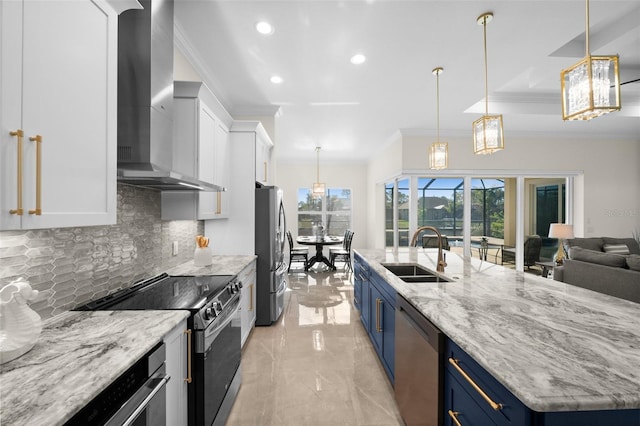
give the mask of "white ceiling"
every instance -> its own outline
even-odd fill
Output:
[[[233,115],[267,115],[279,111],[276,126],[277,159],[315,160],[315,146],[322,146],[322,159],[365,160],[388,141],[400,129],[436,137],[436,80],[431,71],[436,65],[445,68],[440,78],[440,139],[471,136],[471,123],[484,113],[483,31],[475,21],[480,14],[493,11],[494,20],[487,26],[489,113],[503,113],[505,140],[518,137],[624,138],[640,141],[640,82],[622,85],[622,110],[587,122],[562,122],[560,100],[560,71],[584,57],[585,3],[581,0],[440,1],[360,0],[251,1],[235,0],[174,0],[178,46]],[[640,80],[640,1],[590,0],[590,49],[592,54],[620,54],[621,81]],[[256,32],[255,23],[265,19],[275,27],[275,32],[267,37]],[[357,52],[367,56],[365,64],[354,66],[348,59]],[[270,77],[277,74],[285,80],[280,86],[270,82]]]

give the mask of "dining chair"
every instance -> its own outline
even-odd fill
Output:
[[[304,262],[304,270],[308,272],[308,248],[300,247],[295,247],[294,249],[293,240],[290,231],[286,231],[287,237],[289,244],[290,252],[290,256],[288,268],[288,272],[290,272],[291,264],[294,262]]]
[[[348,229],[345,233],[345,236],[342,248],[330,249],[330,262],[334,270],[336,269],[335,262],[338,261],[344,262],[345,267],[352,271],[351,260],[351,246],[354,233]]]

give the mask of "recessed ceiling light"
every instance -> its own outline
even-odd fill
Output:
[[[257,23],[256,23],[255,27],[258,32],[264,35],[268,35],[273,33],[274,31],[274,27],[273,29],[272,25],[265,21],[261,21]]]
[[[364,63],[366,61],[366,57],[362,54],[357,54],[353,56],[352,56],[350,60],[352,64],[357,65]]]
[[[275,84],[281,84],[283,81],[282,77],[275,75],[270,78],[270,81]]]

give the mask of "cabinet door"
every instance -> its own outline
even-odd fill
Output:
[[[496,425],[480,407],[479,405],[450,374],[445,374],[445,386],[444,417],[446,426],[457,426],[458,424],[467,425],[475,424],[482,425]]]
[[[366,331],[370,334],[371,326],[371,296],[370,283],[365,275],[363,277],[361,288],[361,320],[363,324]]]
[[[230,192],[228,187],[229,183],[228,174],[228,165],[230,161],[230,152],[228,148],[229,140],[229,132],[227,127],[223,123],[218,122],[215,129],[214,164],[214,173],[213,182],[218,185],[227,188],[226,192],[206,193],[200,193],[199,219],[218,219],[227,217]]]
[[[164,338],[166,353],[166,372],[171,378],[167,384],[166,399],[167,425],[186,426],[188,421],[187,402],[188,392],[187,383],[184,379],[188,377],[187,364],[187,347],[186,320],[185,320]]]
[[[24,151],[23,196],[25,211],[21,221],[23,229],[112,224],[116,222],[116,170],[117,14],[101,1],[45,2],[24,1],[23,5],[22,108],[22,123],[18,124],[25,132]],[[28,213],[36,208],[37,144],[28,139],[41,135],[41,215]]]
[[[382,356],[383,364],[386,366],[391,382],[394,383],[395,361],[395,305],[385,298],[384,297],[380,305],[382,322]]]
[[[378,354],[380,357],[382,354],[383,332],[383,327],[384,321],[383,298],[376,286],[370,284],[370,313],[371,317],[370,328],[370,333],[371,339]]]
[[[238,276],[239,281],[242,283],[241,298],[241,318],[242,344],[243,347],[251,331],[255,325],[256,314],[255,310],[256,282],[256,263],[254,260],[250,265],[245,268]]]

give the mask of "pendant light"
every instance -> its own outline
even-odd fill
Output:
[[[586,57],[570,68],[561,71],[562,109],[562,120],[588,120],[610,112],[620,110],[620,90],[618,60],[618,55],[606,56],[591,56],[589,49],[589,0],[585,0],[586,4],[586,22],[585,43]]]
[[[474,154],[489,154],[504,149],[502,115],[489,115],[488,110],[488,76],[487,53],[486,28],[487,24],[493,19],[493,13],[487,13],[480,15],[477,19],[477,24],[483,26],[484,40],[485,87],[485,115],[472,123],[474,143],[473,145]]]
[[[429,156],[430,169],[440,170],[448,168],[448,142],[440,142],[439,121],[439,76],[443,71],[443,67],[437,67],[432,70],[432,74],[436,76],[436,109],[437,135],[436,142],[432,143],[430,150],[430,158]]]
[[[315,148],[317,155],[317,177],[316,181],[313,185],[312,196],[315,197],[321,197],[325,195],[325,183],[320,183],[319,174],[319,155],[321,147],[317,147]]]

